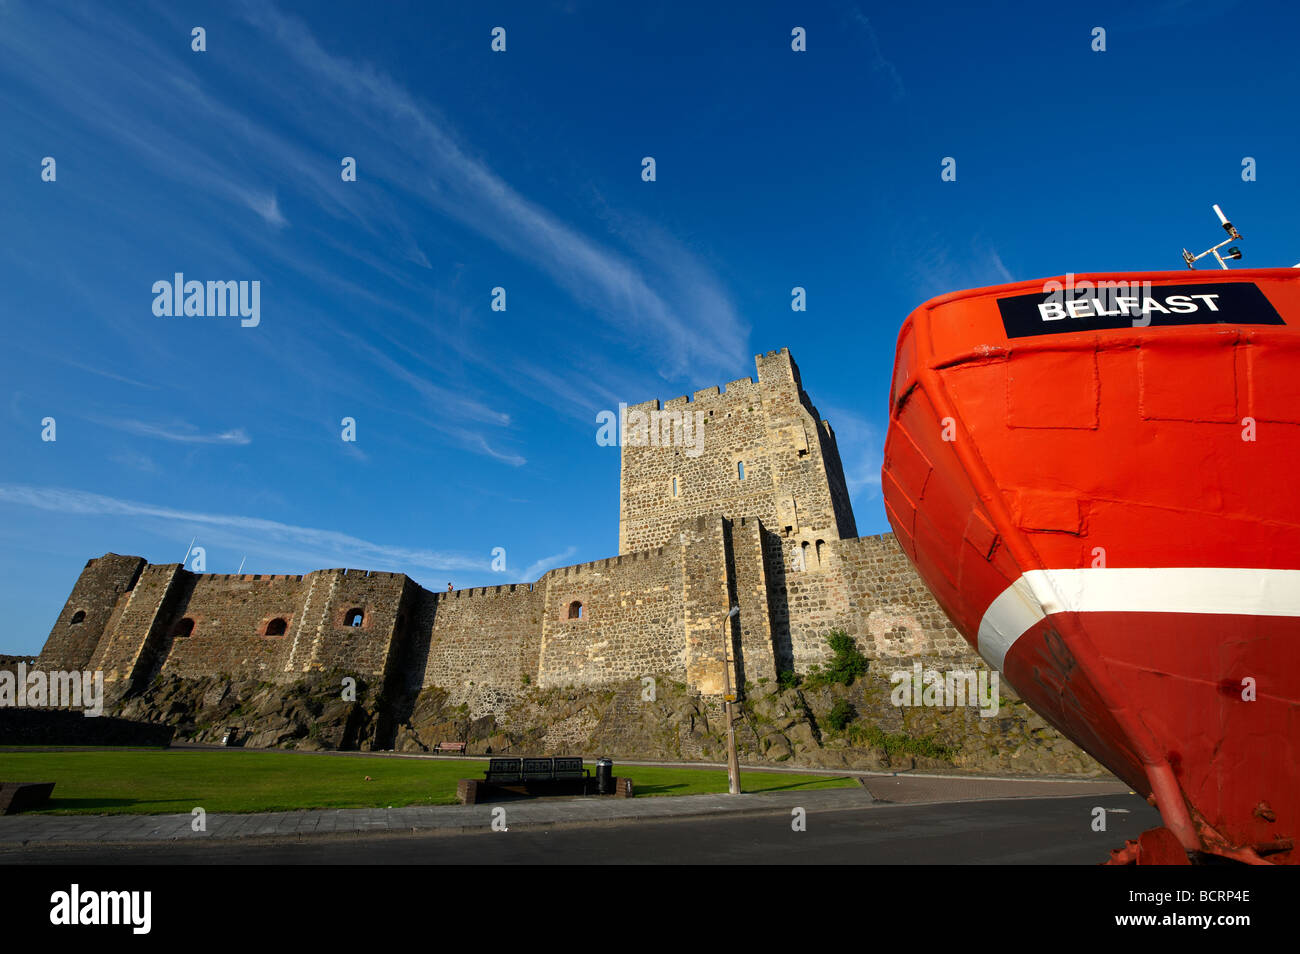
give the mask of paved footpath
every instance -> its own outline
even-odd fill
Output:
[[[1080,797],[1129,793],[1127,786],[1114,780],[1032,780],[900,775],[855,775],[859,777],[859,787],[740,795],[715,794],[632,798],[586,797],[521,799],[468,806],[418,806],[382,809],[338,809],[249,814],[207,814],[205,832],[192,831],[192,814],[146,815],[23,815],[0,817],[0,850],[69,845],[122,845],[242,839],[280,842],[326,836],[348,836],[456,834],[491,830],[495,809],[504,808],[508,828],[550,828],[682,818],[732,817],[751,814],[788,813],[797,806],[811,813],[897,804],[928,804],[1022,798]]]

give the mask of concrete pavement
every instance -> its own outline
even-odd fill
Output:
[[[206,831],[194,831],[192,814],[67,816],[27,815],[0,817],[0,850],[83,845],[127,845],[244,840],[280,842],[331,836],[433,835],[491,831],[496,809],[504,809],[504,824],[512,829],[555,828],[690,818],[715,818],[789,812],[798,806],[810,813],[908,804],[915,805],[1010,799],[1035,799],[1128,794],[1128,787],[1114,780],[1032,780],[959,777],[859,775],[859,787],[792,792],[784,791],[737,795],[717,794],[633,798],[591,797],[522,799],[467,806],[415,806],[398,808],[310,810],[251,814],[206,814]]]

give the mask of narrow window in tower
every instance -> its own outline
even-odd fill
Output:
[[[86,617],[86,613],[79,609],[73,616],[70,622],[70,625],[74,625],[82,623]]]
[[[350,610],[345,614],[344,623],[346,627],[356,628],[362,626],[364,619],[364,611],[358,607]]]
[[[825,542],[824,540],[816,540],[816,553],[817,563],[819,567],[822,565]]]
[[[575,600],[568,606],[568,619],[583,619],[583,606],[581,602]]]
[[[678,483],[678,478],[673,476],[672,481],[671,491],[673,497],[677,497],[679,492]]]
[[[808,565],[807,560],[809,545],[807,541],[804,541],[801,546],[798,556],[798,569],[802,571],[807,569]]]
[[[737,462],[738,479],[742,481],[745,479],[744,463],[743,460]]]

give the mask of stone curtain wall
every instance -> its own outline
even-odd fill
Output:
[[[548,572],[539,585],[546,588],[538,668],[540,687],[587,685],[669,673],[680,679],[685,677],[681,552],[679,546],[667,546]],[[569,619],[569,607],[576,601],[582,603],[582,618]]]
[[[444,592],[427,592],[401,574],[326,569],[302,577],[195,575],[173,565],[145,566],[131,589],[113,596],[132,577],[135,558],[90,563],[67,605],[85,603],[88,620],[106,619],[104,635],[83,664],[88,641],[68,638],[65,607],[39,660],[44,669],[103,669],[114,696],[158,674],[194,678],[219,675],[286,683],[312,671],[339,669],[370,680],[385,678],[408,690],[437,685],[478,711],[498,711],[526,686],[584,686],[663,674],[711,694],[722,689],[723,620],[731,604],[742,610],[729,629],[735,661],[732,676],[738,686],[793,668],[801,673],[829,658],[827,636],[843,628],[871,658],[940,657],[960,668],[978,660],[921,583],[892,535],[827,541],[802,570],[788,563],[786,542],[753,516],[733,521],[715,515],[678,523],[671,545],[549,572],[539,582]],[[285,635],[265,636],[267,622],[278,617],[288,621]],[[346,627],[344,616],[352,608],[363,609],[363,626]],[[177,636],[177,624],[186,617],[195,623],[191,636]],[[574,600],[584,607],[580,620],[567,617]]]
[[[845,630],[855,637],[864,653],[874,658],[917,657],[939,657],[950,660],[952,667],[963,668],[982,664],[976,652],[953,626],[914,570],[892,534],[836,541],[831,547],[832,572],[842,580],[847,611]]]
[[[382,677],[385,673],[400,617],[408,617],[412,609],[403,602],[410,580],[404,574],[346,569],[333,569],[314,572],[303,579],[310,582],[300,617],[289,627],[290,646],[283,677],[292,679],[305,672],[338,669],[370,678]],[[363,610],[362,625],[358,627],[347,626],[345,616],[352,609]]]
[[[291,626],[299,620],[307,587],[300,576],[238,576],[189,574],[181,584],[183,592],[163,631],[158,668],[164,674],[194,679],[220,672],[236,677],[274,681],[284,670],[290,646],[289,635],[263,636],[267,625],[274,617],[284,618]],[[178,635],[177,627],[182,619],[193,619],[194,626],[190,636]]]
[[[538,658],[545,598],[543,585],[515,584],[436,593],[420,592],[422,610],[413,638],[429,642],[421,686],[438,686],[452,691],[453,702],[465,701],[462,695],[472,685],[516,692],[525,685],[525,676],[530,684],[538,681]]]
[[[816,547],[809,550],[805,570],[791,564],[778,536],[765,531],[765,571],[768,575],[773,638],[778,669],[792,668],[801,673],[829,659],[828,637],[833,630],[842,630],[855,639],[860,650],[871,659],[904,656],[935,656],[953,659],[955,668],[976,665],[980,658],[951,624],[916,573],[892,534],[823,542],[819,558]]]

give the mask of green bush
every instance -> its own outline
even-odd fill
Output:
[[[805,682],[805,687],[812,688],[828,684],[851,685],[856,678],[863,675],[867,672],[869,661],[858,649],[854,640],[840,629],[830,632],[828,642],[833,654],[832,659],[823,667],[815,665],[811,667]]]
[[[799,687],[802,680],[800,676],[793,670],[784,670],[778,674],[778,687],[782,691]]]
[[[886,733],[876,725],[865,727],[854,727],[848,731],[851,742],[860,745],[867,745],[882,749],[890,757],[904,754],[948,761],[952,761],[956,753],[956,748],[939,743],[931,736],[912,737],[904,733]]]
[[[836,702],[826,717],[826,725],[836,732],[843,731],[850,721],[854,719],[857,714],[853,706],[847,700],[841,699]]]

